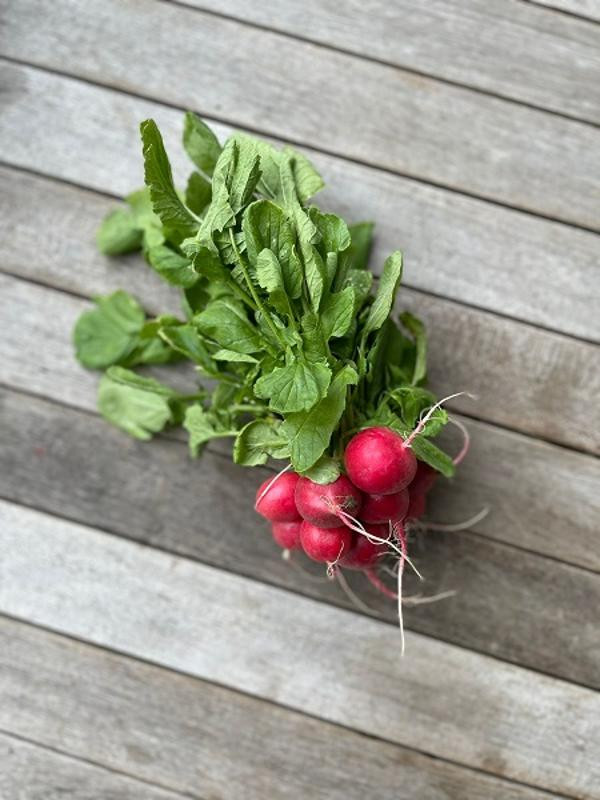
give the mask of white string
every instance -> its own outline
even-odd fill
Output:
[[[423,524],[429,530],[445,532],[456,532],[469,529],[485,518],[489,514],[490,508],[486,506],[474,516],[466,521],[452,524],[448,524],[425,521]]]
[[[355,606],[361,610],[371,614],[376,613],[375,610],[362,601],[354,592],[349,585],[341,569],[338,568],[336,572],[336,576],[341,588]]]
[[[465,459],[470,447],[470,435],[465,425],[458,420],[449,416],[448,421],[457,427],[463,435],[463,445],[460,451],[453,459],[453,463],[456,467]]]
[[[340,509],[338,509],[338,515],[347,526],[355,532],[366,537],[369,542],[376,544],[382,544],[389,545],[399,556],[403,557],[403,551],[393,542],[393,532],[390,533],[390,537],[384,539],[366,530],[360,521]],[[411,560],[404,553],[404,558],[421,580],[425,580],[422,575]]]
[[[287,466],[276,475],[273,478],[268,484],[257,499],[254,506],[254,510],[258,511],[258,505],[269,491],[275,482],[286,472],[291,469],[292,466],[291,463]]]
[[[430,408],[424,417],[420,420],[415,429],[404,442],[402,446],[409,448],[417,435],[419,435],[433,414],[441,405],[450,400],[460,396],[467,396],[475,400],[475,396],[467,392],[461,392],[455,393],[443,398]]]

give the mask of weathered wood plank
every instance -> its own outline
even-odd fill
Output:
[[[0,621],[0,680],[3,702],[0,708],[0,725],[20,735],[135,776],[197,797],[243,797],[252,800],[296,800],[300,797],[351,800],[361,798],[411,800],[416,796],[440,800],[453,797],[468,797],[473,800],[540,800],[547,795],[449,764],[403,748],[346,730],[223,688],[85,645],[5,618]]]
[[[600,322],[594,308],[596,298],[600,303],[600,289],[597,285],[598,236],[385,173],[308,151],[331,186],[322,195],[323,204],[353,220],[373,218],[378,223],[373,263],[376,267],[401,243],[406,255],[405,284],[588,339],[600,339]],[[176,174],[183,180],[190,168],[180,145],[182,113],[117,93],[11,64],[1,70],[11,99],[0,119],[4,158],[23,166],[112,193],[125,194],[142,182],[141,161],[139,157],[138,122],[148,116],[155,116],[165,136]],[[66,222],[71,225],[69,238],[81,227],[91,234],[105,206],[81,194],[91,206],[87,211],[78,197],[79,209],[68,211],[45,209],[57,227],[53,242]],[[29,208],[39,190],[47,202],[58,202],[44,187],[8,172],[4,174],[6,213],[14,215],[14,204],[23,202],[23,191],[34,191],[24,201]],[[25,252],[31,248],[27,217],[21,214],[16,224],[19,246]],[[219,124],[215,129],[224,138],[230,130]],[[54,131],[52,138],[44,134],[47,129]]]
[[[323,572],[299,555],[294,559],[310,571],[312,578],[283,561],[264,524],[252,511],[255,488],[268,472],[236,468],[225,457],[206,452],[200,461],[188,462],[183,445],[159,438],[150,446],[129,440],[98,419],[18,394],[2,392],[0,396],[0,420],[4,442],[0,454],[0,496],[152,545],[335,604],[354,608],[337,584],[326,580]],[[571,680],[599,687],[596,609],[600,606],[600,577],[489,541],[472,533],[431,535],[411,544],[411,552],[428,582],[422,586],[409,577],[405,591],[431,593],[453,589],[458,595],[441,603],[406,609],[406,624],[411,629]],[[548,523],[545,539],[540,520],[537,546],[554,556],[586,542],[565,521]],[[346,574],[356,593],[382,618],[395,621],[395,605],[372,590],[364,577]],[[469,502],[468,486],[449,493],[448,503],[433,501],[432,516],[455,514],[452,497],[463,494],[463,503]],[[593,525],[594,513],[582,498],[581,505],[589,515],[588,562],[598,566]],[[519,539],[519,529],[511,531],[510,520],[494,521],[500,537]],[[574,502],[567,487],[556,492],[569,508]],[[552,461],[540,461],[547,471],[552,471]],[[565,529],[569,529],[568,541],[563,543]],[[552,592],[552,604],[548,603],[549,586]]]
[[[585,17],[592,20],[600,21],[600,2],[597,0],[529,0],[535,4]]]
[[[176,800],[184,795],[139,782],[128,776],[118,775],[98,767],[14,738],[0,732],[0,796],[6,800],[61,800],[67,797],[71,800],[145,800]],[[30,693],[35,683],[23,688],[24,696]]]
[[[279,0],[266,6],[246,3],[242,0],[182,0],[186,5],[227,15],[358,54],[463,84],[593,122],[600,122],[600,31],[592,24],[546,11],[516,0],[493,4],[486,0],[436,0],[422,5],[407,0],[397,0],[392,4],[377,0],[368,3],[350,2],[342,6],[310,0],[299,6],[286,0]],[[575,0],[574,6],[586,5]]]
[[[255,695],[395,743],[553,791],[589,797],[599,797],[600,776],[596,745],[600,734],[600,694],[415,634],[407,634],[408,657],[400,659],[399,639],[388,625],[242,578],[4,502],[0,506],[0,538],[4,555],[0,569],[0,608],[4,613]]]
[[[143,14],[136,0],[106,0],[96,3],[56,1],[49,15],[42,0],[29,0],[7,10],[4,27],[5,54],[178,105],[196,107],[201,94],[201,112],[367,163],[550,217],[600,230],[596,201],[600,190],[599,132],[594,127],[424,77],[176,5],[158,2],[144,8]],[[525,147],[524,136],[536,145]]]
[[[592,452],[600,450],[600,408],[588,402],[600,389],[600,347],[522,325],[404,289],[399,298],[399,307],[407,307],[425,319],[430,335],[429,373],[432,387],[443,396],[464,388],[478,396],[478,402],[458,397],[451,407],[532,434]],[[83,301],[3,275],[0,284],[7,298],[5,315],[13,333],[0,344],[4,357],[0,370],[8,384],[56,397],[66,383],[84,386],[88,403],[93,394],[92,379],[75,364],[70,336],[73,324],[86,305]],[[79,243],[75,249],[68,238],[56,240],[50,228],[47,248],[29,263],[20,248],[15,253],[7,242],[0,252],[0,269],[12,270],[34,279],[46,279],[60,286],[88,294],[111,291],[119,287],[134,291],[151,311],[179,311],[172,291],[164,288],[138,260],[112,262],[97,255],[90,239],[93,220],[83,213],[76,229]],[[57,376],[37,368],[36,359],[56,368]],[[70,253],[74,249],[84,257],[74,265]],[[52,314],[39,315],[40,303],[52,310]],[[95,210],[99,206],[86,202],[81,205]],[[25,324],[30,338],[21,338]],[[49,210],[48,222],[54,221]],[[24,348],[29,356],[23,359]],[[55,382],[62,375],[62,383]]]

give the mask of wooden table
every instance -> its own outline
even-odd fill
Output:
[[[241,0],[5,0],[1,36],[2,233],[0,287],[2,291],[0,473],[0,794],[1,800],[223,798],[380,798],[391,799],[600,797],[600,469],[596,456],[600,448],[600,237],[600,3],[596,0],[470,0],[246,3]],[[182,438],[170,434],[143,445],[104,424],[94,411],[97,375],[82,370],[73,359],[69,331],[91,296],[120,286],[137,294],[150,311],[173,307],[173,296],[135,259],[109,261],[95,252],[94,233],[101,215],[142,180],[137,124],[152,115],[163,129],[177,175],[182,175],[181,110],[190,107],[210,120],[221,137],[234,127],[296,144],[314,160],[329,183],[322,202],[352,220],[377,220],[376,265],[398,244],[405,250],[407,269],[400,304],[421,313],[431,330],[431,380],[438,393],[469,389],[479,401],[457,398],[452,407],[473,433],[473,450],[453,485],[437,491],[430,518],[454,523],[489,505],[491,512],[474,530],[422,536],[413,552],[428,579],[424,592],[456,590],[445,602],[406,608],[407,655],[401,660],[393,606],[356,580],[352,585],[374,612],[359,612],[334,583],[306,576],[283,560],[252,511],[253,492],[266,471],[237,469],[219,447],[190,463]]]

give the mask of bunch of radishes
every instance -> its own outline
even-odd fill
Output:
[[[327,484],[319,484],[294,472],[287,471],[267,480],[258,489],[255,509],[270,522],[274,539],[283,549],[302,550],[315,561],[352,569],[370,571],[381,557],[392,550],[406,556],[405,522],[419,518],[425,511],[426,494],[436,480],[436,471],[416,458],[410,446],[410,438],[404,439],[390,428],[370,427],[356,434],[347,445],[343,457],[346,474]]]

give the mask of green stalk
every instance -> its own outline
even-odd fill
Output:
[[[252,297],[257,306],[257,310],[261,312],[275,337],[284,351],[286,348],[286,344],[273,322],[270,315],[265,308],[252,282],[246,266],[236,244],[232,229],[229,229],[230,240],[237,260]]]

